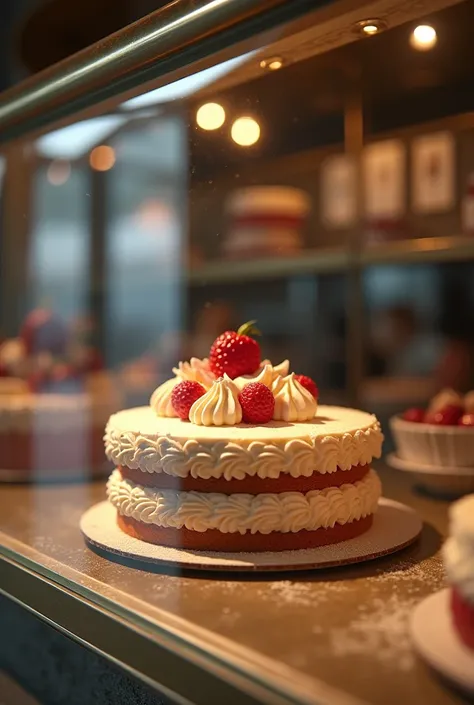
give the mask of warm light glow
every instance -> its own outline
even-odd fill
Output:
[[[434,47],[437,41],[437,34],[435,29],[429,25],[418,25],[413,31],[410,38],[411,45],[416,49],[422,51],[427,51]]]
[[[112,168],[115,163],[115,152],[112,147],[105,145],[95,147],[91,152],[89,158],[90,166],[97,171],[106,171]]]
[[[280,69],[283,65],[283,59],[280,57],[273,57],[268,59],[264,59],[260,61],[260,67],[263,69],[276,70]]]
[[[374,24],[367,24],[362,27],[362,30],[365,34],[370,35],[376,34],[379,30],[378,26]]]
[[[71,167],[69,162],[65,160],[54,160],[49,164],[47,171],[47,178],[50,184],[55,186],[59,186],[65,184],[69,178],[71,173]]]
[[[231,130],[232,139],[240,146],[250,146],[254,144],[259,140],[260,134],[260,127],[257,121],[251,117],[239,117],[233,124]]]
[[[196,119],[198,125],[201,129],[211,131],[219,128],[225,123],[225,110],[220,104],[211,102],[203,105],[197,110]]]

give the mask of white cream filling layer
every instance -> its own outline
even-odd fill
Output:
[[[362,518],[375,512],[381,492],[380,480],[372,469],[361,481],[308,492],[265,493],[257,495],[186,492],[148,488],[122,478],[120,471],[114,470],[107,483],[107,493],[109,500],[120,514],[147,524],[178,529],[185,528],[199,532],[214,528],[224,533],[257,533],[268,534],[276,531],[286,533],[332,527],[336,524],[345,524]]]
[[[113,415],[108,422],[104,439],[107,458],[117,466],[123,466],[149,473],[163,473],[178,477],[241,479],[255,476],[274,479],[285,473],[295,478],[303,476],[308,477],[315,472],[323,474],[349,469],[355,465],[368,465],[375,458],[380,457],[383,438],[379,423],[374,416],[356,410],[322,406],[314,420],[298,423],[271,422],[262,426],[245,425],[214,427],[199,426],[173,418],[157,418],[150,408],[129,409]]]
[[[450,524],[450,537],[443,546],[443,559],[449,582],[469,601],[474,604],[474,495],[469,495],[452,504],[449,512]]]

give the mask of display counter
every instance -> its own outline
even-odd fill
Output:
[[[424,597],[443,586],[444,578],[438,550],[446,528],[447,503],[414,493],[403,475],[381,466],[385,495],[414,506],[425,520],[420,542],[396,555],[357,566],[321,571],[248,576],[204,573],[182,574],[176,570],[164,571],[110,559],[87,548],[79,530],[81,512],[104,497],[104,485],[22,486],[3,487],[0,494],[2,591],[76,639],[112,659],[164,692],[171,692],[187,702],[265,703],[348,704],[394,705],[404,701],[408,705],[450,705],[462,701],[435,678],[414,653],[407,630],[410,611]]]

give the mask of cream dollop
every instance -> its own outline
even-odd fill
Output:
[[[317,402],[313,395],[300,384],[295,378],[294,373],[291,374],[274,383],[275,408],[273,419],[282,421],[293,422],[301,422],[313,419],[317,410]]]
[[[245,386],[250,383],[261,383],[271,389],[274,377],[273,372],[273,368],[271,364],[267,364],[252,375],[247,375],[238,377],[233,380],[234,384],[241,392]]]
[[[260,367],[261,369],[267,365],[271,365],[273,377],[274,381],[278,376],[284,377],[288,375],[289,371],[290,364],[288,359],[283,360],[282,362],[277,365],[273,365],[270,360],[266,359],[267,360],[262,361]]]
[[[208,358],[201,359],[192,357],[189,362],[179,362],[178,367],[173,369],[174,374],[182,380],[196,381],[207,389],[211,387],[216,378],[210,369]]]
[[[179,376],[166,381],[154,391],[150,399],[150,406],[158,417],[178,417],[172,406],[171,399],[172,391],[177,384],[183,380]]]
[[[234,425],[240,423],[242,419],[242,410],[238,399],[239,391],[237,387],[225,373],[222,378],[217,379],[212,385],[210,389],[192,405],[189,414],[189,418],[192,423],[202,426],[211,426]]]

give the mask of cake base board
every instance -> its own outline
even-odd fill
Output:
[[[234,553],[194,551],[151,544],[132,537],[120,530],[116,521],[116,509],[106,501],[96,504],[82,515],[80,527],[86,541],[91,547],[126,558],[168,567],[178,567],[192,570],[258,572],[263,571],[285,571],[319,569],[352,564],[381,557],[400,550],[412,544],[420,535],[422,528],[422,521],[414,510],[407,506],[382,497],[371,529],[358,537],[336,544],[309,549],[275,552]]]
[[[111,467],[109,463],[105,463],[103,466],[92,468],[57,470],[50,472],[46,470],[16,470],[0,468],[0,484],[5,483],[44,483],[81,482],[97,479],[104,479],[111,473]]]
[[[425,598],[414,610],[411,617],[410,629],[415,648],[419,654],[429,665],[462,690],[474,693],[474,652],[469,650],[462,642],[458,636],[452,623],[450,607],[450,591],[448,587]]]
[[[445,498],[453,498],[474,492],[474,467],[470,468],[458,467],[421,465],[401,458],[395,453],[390,453],[385,458],[387,465],[397,470],[409,473],[413,475],[417,485],[428,493],[436,497]]]

